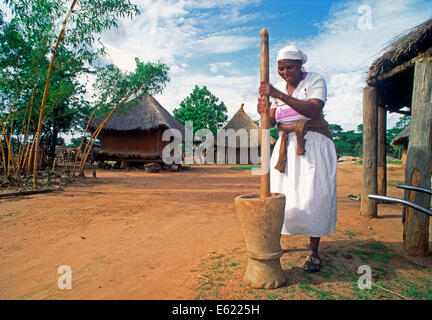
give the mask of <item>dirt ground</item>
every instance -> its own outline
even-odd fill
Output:
[[[352,163],[338,163],[337,187],[338,191],[338,220],[335,233],[322,238],[320,247],[323,263],[322,272],[308,275],[301,270],[307,251],[308,238],[302,236],[283,236],[281,242],[284,253],[280,261],[288,279],[287,284],[275,290],[250,289],[242,280],[247,261],[244,240],[236,214],[234,200],[236,195],[259,192],[259,178],[244,170],[234,170],[227,166],[192,166],[190,170],[175,172],[148,173],[134,170],[98,170],[96,180],[89,172],[83,182],[53,193],[0,199],[0,299],[428,299],[432,299],[432,255],[422,259],[405,256],[402,245],[401,207],[397,205],[379,205],[379,218],[370,220],[359,217],[360,201],[348,199],[349,195],[360,195],[362,166]],[[403,168],[399,165],[388,165],[388,195],[402,197],[403,192],[394,186],[403,181]],[[357,285],[359,265],[371,265],[373,278],[372,290],[360,290]],[[72,274],[72,289],[58,289],[58,268],[63,265],[71,266]]]

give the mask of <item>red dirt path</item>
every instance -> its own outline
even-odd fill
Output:
[[[193,269],[205,259],[216,253],[227,253],[245,245],[234,207],[234,198],[238,195],[259,192],[259,178],[251,175],[249,171],[232,170],[227,166],[195,166],[190,170],[153,174],[140,171],[98,171],[98,179],[86,178],[85,184],[66,187],[64,191],[0,200],[0,299],[195,299],[197,294],[196,289],[200,281]],[[372,239],[383,241],[396,252],[403,253],[402,242],[401,210],[397,205],[380,205],[380,219],[369,220],[358,217],[360,202],[347,199],[349,194],[359,195],[361,183],[361,166],[350,163],[340,163],[338,171],[338,221],[336,234],[323,238],[324,247],[349,230],[363,234]],[[73,290],[60,290],[57,286],[58,277],[57,268],[61,265],[68,265],[72,268]],[[403,181],[403,169],[398,165],[389,166],[389,195],[401,197],[403,192],[394,187],[396,181]],[[306,236],[284,237],[281,242],[285,248],[304,248],[307,242]],[[418,261],[431,265],[431,257]],[[230,299],[229,294],[225,293],[224,299]],[[231,282],[233,287],[238,285],[236,281]]]

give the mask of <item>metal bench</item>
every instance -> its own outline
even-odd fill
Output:
[[[408,206],[414,208],[414,209],[430,216],[432,216],[432,210],[421,206],[415,203],[406,200],[393,197],[378,195],[370,194],[367,196],[371,199],[378,200],[391,203],[400,203]],[[406,185],[401,185],[399,184],[395,187],[399,188],[414,191],[426,193],[432,195],[432,191],[424,188],[417,187]]]

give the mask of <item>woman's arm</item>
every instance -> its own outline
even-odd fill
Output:
[[[267,82],[261,82],[261,85],[259,89],[259,95],[264,95],[265,94],[278,99],[284,102],[298,112],[303,115],[309,118],[314,118],[320,114],[324,106],[324,102],[319,99],[314,98],[307,100],[299,100],[288,95],[276,89]]]

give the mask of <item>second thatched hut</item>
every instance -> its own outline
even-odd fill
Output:
[[[125,164],[132,162],[158,162],[162,163],[162,150],[170,142],[162,141],[162,135],[165,129],[175,129],[179,130],[184,138],[184,126],[174,118],[167,110],[163,108],[155,98],[148,94],[144,94],[128,102],[125,112],[117,112],[113,114],[100,133],[101,150],[94,152],[94,160],[99,161],[109,160],[116,161],[121,161]],[[89,131],[94,131],[104,119],[94,119],[89,126]]]
[[[224,163],[235,164],[258,164],[259,159],[254,159],[253,155],[260,155],[261,140],[259,134],[259,126],[248,116],[244,110],[244,105],[242,104],[238,111],[234,115],[223,129],[225,133],[230,131],[238,134],[235,141],[228,138],[221,139],[219,135],[217,139],[218,157],[218,163],[224,162],[220,160],[221,156],[225,159]],[[239,134],[242,130],[246,135],[243,141]],[[230,153],[234,155],[235,153],[235,161],[230,161]],[[274,138],[270,137],[272,147],[276,142]],[[242,159],[240,155],[247,155],[247,158]]]

